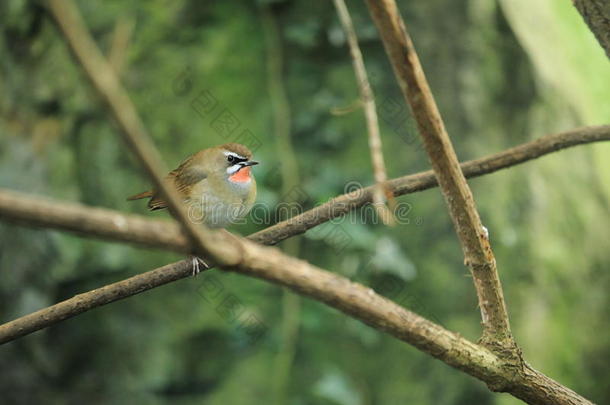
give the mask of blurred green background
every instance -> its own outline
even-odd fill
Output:
[[[165,404],[240,404],[269,403],[337,405],[410,404],[512,404],[520,402],[505,394],[491,394],[483,384],[404,344],[324,306],[255,279],[213,271],[100,308],[0,347],[0,402],[8,404]],[[201,2],[193,0],[132,2],[112,1],[78,1],[85,19],[102,50],[111,58],[169,167],[202,148],[234,140],[245,131],[256,146],[259,203],[272,213],[281,201],[296,200],[307,209],[343,192],[349,182],[372,185],[372,172],[362,109],[339,115],[332,112],[353,105],[358,95],[349,53],[332,2],[282,1]],[[609,291],[610,285],[610,144],[580,146],[470,182],[496,254],[514,332],[527,360],[536,368],[592,400],[601,402],[610,397]],[[481,156],[542,136],[578,126],[608,123],[610,116],[610,68],[603,52],[569,1],[484,0],[398,2],[461,161]],[[148,188],[148,181],[118,136],[116,127],[96,98],[44,10],[35,2],[8,0],[0,3],[0,187],[160,218],[167,213],[147,213],[143,202],[125,202],[125,197]],[[369,217],[326,225],[285,243],[282,247],[319,266],[371,286],[386,286],[380,291],[413,310],[474,341],[481,331],[476,296],[440,192],[435,189],[399,198],[407,210],[405,223],[389,229]],[[7,321],[93,288],[181,259],[178,255],[0,223],[0,321]],[[390,178],[428,169],[429,165],[363,1],[348,1],[379,109],[384,154]],[[216,131],[213,120],[223,110],[240,123],[230,136]],[[290,127],[288,144],[274,128],[273,96]],[[203,117],[191,105],[203,93],[216,99],[218,109]],[[246,234],[266,227],[251,220],[232,230]],[[225,298],[238,303],[239,316],[221,308]],[[269,73],[269,63],[283,64],[283,73]],[[246,316],[262,328],[249,334]],[[205,293],[211,284],[217,293],[213,301]],[[289,181],[299,178],[296,197]],[[291,159],[290,142],[297,159]]]

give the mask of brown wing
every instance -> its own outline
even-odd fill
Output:
[[[188,196],[192,187],[199,182],[205,179],[208,176],[200,165],[193,165],[192,162],[194,154],[183,161],[178,168],[171,171],[165,178],[166,181],[172,181],[177,189],[178,193],[184,198]],[[167,208],[167,205],[158,192],[153,190],[141,193],[128,198],[128,200],[132,200],[144,198],[151,198],[148,203],[148,207],[151,211],[161,209]]]
[[[135,200],[152,197],[153,193],[152,191],[146,191],[129,197],[126,199],[130,201],[132,200]]]

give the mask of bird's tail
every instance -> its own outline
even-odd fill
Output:
[[[145,198],[149,198],[153,196],[153,192],[151,191],[146,191],[129,197],[126,199],[130,201],[132,200],[136,200]]]

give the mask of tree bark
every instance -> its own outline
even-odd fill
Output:
[[[573,0],[574,5],[580,13],[601,46],[605,51],[609,59],[610,57],[610,3],[606,0]]]

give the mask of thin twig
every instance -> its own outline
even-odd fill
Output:
[[[360,108],[362,108],[362,102],[359,96],[358,98],[352,101],[349,105],[341,107],[337,106],[333,107],[329,110],[330,114],[336,116],[340,116],[352,113],[353,112]]]
[[[374,176],[376,184],[373,195],[373,204],[378,215],[384,224],[389,225],[394,225],[395,221],[392,213],[385,204],[387,198],[393,199],[392,193],[387,193],[384,184],[387,180],[386,168],[383,156],[382,147],[376,105],[372,88],[368,78],[361,51],[360,50],[355,30],[348,10],[344,0],[334,0],[335,7],[348,42],[352,62],[356,77],[367,126],[368,140],[371,157]],[[395,207],[393,200],[389,200],[390,207]]]
[[[485,343],[498,345],[500,350],[515,348],[495,260],[486,231],[481,222],[472,193],[460,168],[458,160],[428,84],[416,52],[394,0],[366,0],[373,19],[379,31],[404,96],[412,111],[416,120],[435,174],[438,180],[464,253],[465,263],[471,271],[478,297],[482,317],[483,329],[482,339]]]
[[[108,60],[118,77],[120,77],[124,68],[129,41],[135,27],[135,22],[133,18],[127,17],[121,17],[116,23],[112,36],[112,40],[110,50],[108,54]]]
[[[38,196],[0,189],[0,219],[29,226],[56,229],[78,233],[80,235],[122,242],[127,242],[182,253],[194,251],[189,242],[176,221],[155,220],[140,216],[103,208],[90,207],[63,201],[55,201]],[[610,126],[580,128],[557,134],[551,134],[492,155],[462,163],[461,168],[467,178],[477,177],[520,164],[563,149],[583,144],[610,140]],[[314,227],[370,203],[373,187],[367,187],[354,194],[346,194],[338,196],[326,203],[253,234],[249,237],[258,243],[273,245],[293,236],[301,234]],[[422,191],[438,186],[432,170],[388,180],[386,188],[396,197]]]

